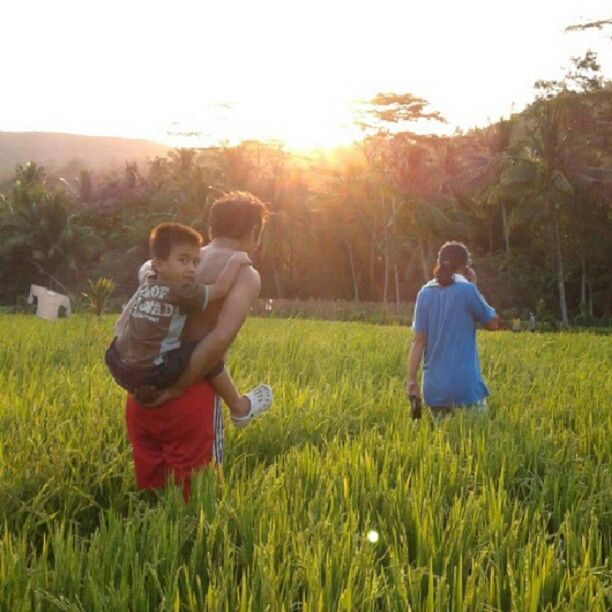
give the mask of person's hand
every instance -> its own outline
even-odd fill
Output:
[[[155,270],[154,270],[152,265],[152,261],[149,259],[143,263],[139,270],[138,274],[138,278],[139,284],[144,284],[144,283],[148,277],[155,274]]]
[[[468,266],[466,269],[466,274],[465,276],[468,281],[474,284],[476,284],[477,280],[477,275],[473,268],[472,268]]]
[[[419,398],[421,397],[421,394],[419,386],[417,382],[415,381],[408,381],[406,385],[406,394],[408,398],[415,396]]]
[[[173,399],[182,395],[185,389],[179,388],[169,388],[163,390],[159,396],[152,402],[147,404],[146,407],[156,407],[161,405],[172,399]]]
[[[252,261],[246,252],[240,251],[235,253],[231,256],[231,260],[237,262],[241,265],[252,265]]]

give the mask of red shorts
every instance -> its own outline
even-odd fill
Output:
[[[204,380],[188,388],[183,395],[170,401],[158,408],[142,408],[129,394],[126,405],[126,420],[128,435],[132,448],[138,489],[163,488],[169,476],[173,475],[175,483],[183,485],[183,494],[186,501],[189,497],[190,485],[190,477],[193,470],[214,462],[220,464],[222,460],[223,444],[223,424],[220,403],[209,383]]]

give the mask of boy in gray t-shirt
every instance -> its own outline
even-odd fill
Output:
[[[192,358],[192,354],[198,343],[185,342],[182,337],[188,317],[206,308],[208,303],[225,297],[233,284],[242,265],[250,265],[251,261],[246,253],[240,252],[232,256],[214,284],[200,287],[194,281],[202,239],[199,233],[187,226],[175,223],[166,223],[154,227],[150,235],[151,267],[139,275],[140,286],[125,308],[116,327],[116,336],[106,352],[105,360],[116,382],[134,395],[136,401],[144,406],[154,404],[163,390],[174,385]],[[268,385],[260,385],[239,400],[237,406],[226,399],[236,395],[228,391],[235,385],[221,362],[211,372],[201,372],[228,405],[235,425],[241,427],[271,405],[272,393]]]

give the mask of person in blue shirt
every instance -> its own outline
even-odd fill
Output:
[[[423,356],[423,397],[434,414],[450,414],[458,407],[472,407],[484,412],[489,391],[481,376],[476,340],[477,324],[491,330],[499,329],[499,319],[494,309],[485,300],[476,287],[476,274],[470,266],[470,255],[468,249],[460,242],[447,242],[440,249],[433,279],[424,285],[417,294],[412,328],[414,332],[408,363],[407,396],[421,398],[421,393],[417,380],[417,372]]]

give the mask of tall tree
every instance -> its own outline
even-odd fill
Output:
[[[502,174],[509,162],[510,149],[514,123],[510,120],[501,120],[495,124],[483,130],[471,138],[468,146],[464,150],[461,161],[461,170],[453,181],[453,189],[469,189],[472,193],[472,197],[477,199],[489,210],[498,210],[501,216],[504,247],[508,261],[510,253],[510,236],[511,230],[508,207],[511,200],[510,194],[498,188]]]
[[[93,228],[82,224],[77,214],[71,211],[71,203],[65,193],[47,188],[44,170],[32,162],[23,166],[18,166],[13,184],[0,214],[0,258],[6,264],[2,267],[20,280],[12,290],[23,292],[27,289],[27,285],[33,280],[53,285],[62,290],[66,290],[66,282],[77,282],[81,271],[99,255],[102,245]]]
[[[516,187],[520,185],[526,188],[522,206],[530,206],[535,222],[543,212],[551,226],[550,234],[555,260],[560,312],[563,325],[567,326],[569,322],[566,294],[566,276],[563,250],[561,222],[563,218],[577,213],[568,209],[575,200],[576,187],[583,184],[604,183],[609,171],[603,168],[594,168],[584,164],[584,154],[589,145],[588,133],[590,126],[585,125],[585,110],[576,94],[566,93],[551,99],[539,99],[530,110],[523,145],[513,164],[504,175],[501,182]]]

